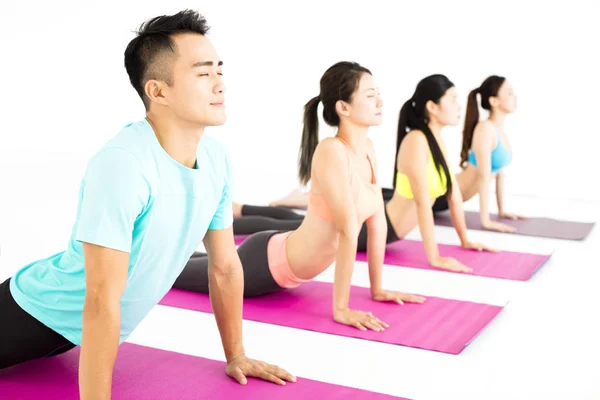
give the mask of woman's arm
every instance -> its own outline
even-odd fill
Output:
[[[412,131],[407,135],[402,144],[398,156],[398,170],[404,172],[408,179],[416,206],[419,227],[428,260],[432,264],[436,262],[439,257],[438,247],[435,240],[433,212],[431,208],[431,199],[429,195],[429,185],[427,179],[427,165],[429,161],[429,147],[425,135],[419,131]]]
[[[382,286],[382,271],[384,260],[387,235],[387,223],[385,215],[385,210],[383,201],[381,201],[381,206],[376,214],[367,219],[366,223],[367,233],[367,253],[371,291],[372,296],[375,297],[383,291]],[[374,174],[377,178],[377,161],[374,148],[372,141],[368,138],[368,152],[373,168]]]
[[[343,143],[334,139],[326,139],[319,144],[314,154],[312,167],[313,187],[318,183],[318,189],[323,194],[332,213],[335,226],[339,236],[339,243],[336,258],[332,310],[334,318],[337,322],[357,327],[362,330],[371,329],[379,331],[383,329],[386,325],[370,314],[349,309],[349,302],[351,279],[355,262],[359,229],[353,195],[350,184],[351,174],[349,167],[350,161],[348,151]]]
[[[504,186],[505,174],[503,170],[498,172],[496,179],[496,193],[498,209],[498,215],[503,218],[515,220],[522,219],[527,219],[527,217],[520,215],[509,213],[504,210],[503,200],[504,196]]]
[[[501,217],[504,213],[503,203],[504,191],[504,175],[505,177],[504,171],[500,171],[496,176],[496,196],[498,211],[498,213]]]
[[[459,187],[455,184],[452,192],[449,196],[449,200],[448,202],[450,214],[454,227],[461,242],[463,244],[468,242],[467,235],[467,228],[464,214],[463,205],[463,201],[461,192]]]
[[[513,232],[514,228],[495,221],[491,221],[489,215],[489,182],[491,178],[491,153],[496,144],[494,143],[495,139],[495,132],[491,122],[485,121],[478,124],[473,135],[472,149],[475,154],[477,162],[476,173],[477,171],[477,183],[479,187],[480,211],[480,220],[483,227],[487,229],[503,232]],[[501,194],[497,193],[497,197],[499,208],[501,203]],[[498,186],[498,176],[496,180]]]
[[[469,270],[464,265],[453,259],[440,256],[434,233],[434,221],[430,195],[429,194],[429,184],[427,178],[427,167],[429,160],[430,149],[425,136],[421,131],[412,131],[405,138],[398,155],[398,170],[404,171],[409,181],[413,195],[413,198],[416,204],[419,227],[427,258],[431,266],[444,269],[463,271]]]
[[[382,272],[387,236],[387,224],[384,206],[380,211],[366,221],[367,227],[367,250],[371,295],[374,301],[391,302],[395,302],[402,305],[404,302],[423,303],[426,299],[423,297],[394,291],[384,290],[382,284]]]
[[[370,284],[372,297],[383,291],[382,284],[382,270],[384,261],[387,233],[387,225],[385,217],[385,211],[382,205],[380,210],[366,221],[367,235],[367,257],[369,272]]]

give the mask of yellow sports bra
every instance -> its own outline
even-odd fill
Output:
[[[431,152],[430,153],[429,161],[426,168],[428,186],[429,188],[429,196],[432,200],[445,194],[447,190],[446,186],[447,182],[445,174],[442,168],[441,173],[438,174]],[[402,196],[409,199],[413,199],[413,194],[408,177],[404,174],[398,172],[396,176],[396,192]],[[452,182],[454,183],[455,180],[453,174],[450,172]]]

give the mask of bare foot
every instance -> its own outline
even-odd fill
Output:
[[[269,204],[271,206],[277,207],[282,207],[302,209],[307,209],[308,203],[308,194],[303,192],[299,189],[295,189],[284,197]]]
[[[238,218],[242,216],[242,209],[243,205],[235,202],[233,202],[232,209],[234,218]]]

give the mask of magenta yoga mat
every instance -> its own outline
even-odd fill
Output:
[[[538,269],[544,265],[549,259],[551,255],[544,255],[503,251],[496,253],[471,250],[464,249],[458,246],[438,244],[438,248],[441,256],[454,258],[473,269],[470,275],[525,281],[530,279]],[[426,256],[425,250],[422,241],[402,240],[397,242],[387,245],[384,261],[386,265],[402,266],[414,268],[456,273],[456,272],[439,269],[430,266]],[[356,259],[360,261],[367,261],[367,253],[359,252]]]
[[[281,386],[251,378],[244,387],[225,375],[225,366],[223,362],[142,346],[126,343],[120,346],[113,374],[112,400],[156,400],[245,399],[249,400],[280,399],[303,400],[317,397],[336,400],[357,399],[374,400],[399,399],[401,398],[297,377],[297,382]],[[78,377],[79,347],[56,357],[35,360],[0,371],[0,398],[14,400],[65,400],[78,399]]]
[[[527,281],[548,261],[551,256],[547,255],[502,251],[498,253],[482,252],[464,249],[458,246],[438,244],[440,256],[453,257],[474,270],[469,275],[508,279],[512,280]],[[387,245],[384,261],[386,265],[423,269],[455,273],[430,266],[422,242],[411,240],[401,240]],[[356,257],[357,261],[367,261],[367,254],[363,252],[358,252]],[[241,244],[247,236],[235,236],[236,244]]]
[[[584,240],[589,234],[596,223],[589,223],[560,220],[549,218],[534,217],[524,220],[510,220],[501,218],[497,215],[491,213],[490,218],[495,221],[499,221],[516,228],[516,232],[512,234],[569,240]],[[479,212],[465,212],[465,218],[468,229],[477,230],[487,230],[481,225]],[[453,227],[449,212],[435,213],[435,225]]]
[[[371,299],[369,289],[353,286],[351,290],[350,308],[370,312],[391,326],[383,332],[361,331],[356,328],[333,322],[331,310],[333,284],[321,282],[308,282],[294,289],[284,290],[260,297],[244,299],[244,319],[288,327],[393,344],[453,354],[459,354],[499,314],[503,307],[469,302],[430,297],[422,304],[399,304],[376,302]],[[159,304],[209,313],[212,309],[208,295],[175,289],[171,289]]]

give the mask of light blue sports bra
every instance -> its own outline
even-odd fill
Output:
[[[509,165],[512,160],[512,153],[505,148],[502,143],[500,139],[500,133],[496,127],[497,139],[497,145],[491,153],[491,172],[496,173],[505,167]],[[468,162],[474,166],[477,166],[475,153],[471,149],[468,158]]]

